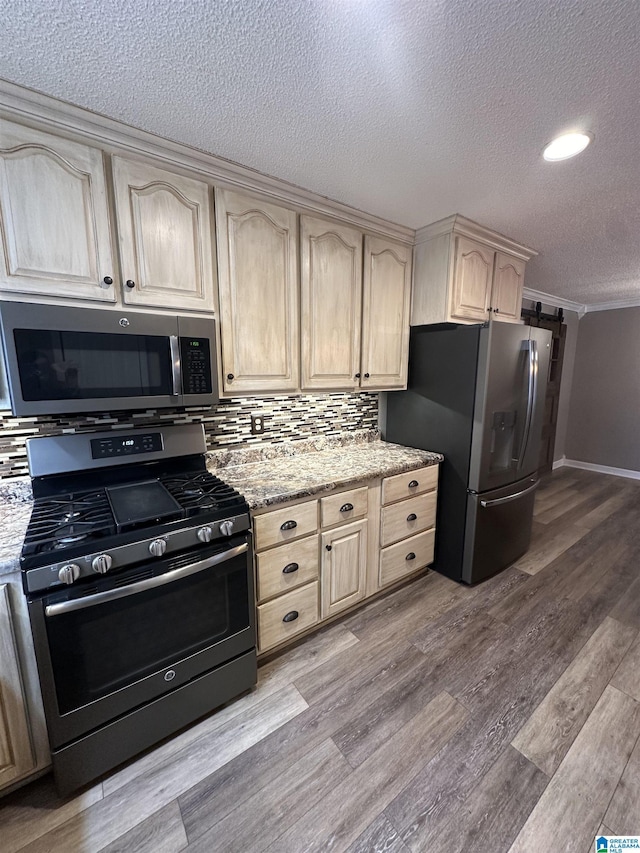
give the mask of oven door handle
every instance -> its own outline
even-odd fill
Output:
[[[128,586],[86,596],[86,597],[45,606],[45,613],[48,617],[60,615],[116,600],[165,585],[216,566],[232,559],[248,551],[248,546],[246,542],[222,553],[184,567],[167,572],[161,575],[133,583]]]

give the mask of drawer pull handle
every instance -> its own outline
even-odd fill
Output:
[[[286,531],[294,529],[297,527],[297,522],[294,520],[288,520],[281,525],[280,528],[282,531]]]
[[[326,544],[326,549],[327,551],[331,551],[332,550],[332,546],[328,544],[327,546]]]
[[[415,553],[414,552],[410,552],[406,555],[405,560],[410,561],[415,559],[416,557]]]
[[[294,562],[291,563],[286,565],[281,571],[285,574],[290,574],[296,572],[299,568],[299,564],[298,564]]]
[[[353,510],[354,508],[353,504],[351,503],[345,503],[340,509],[340,513],[345,513]]]
[[[284,616],[282,621],[285,623],[289,623],[295,621],[299,615],[298,611],[292,610]]]
[[[415,513],[411,513],[407,518],[407,522],[411,522],[416,520],[417,519],[417,515]]]
[[[419,486],[419,482],[416,480],[411,480],[408,485],[409,488],[414,488]]]

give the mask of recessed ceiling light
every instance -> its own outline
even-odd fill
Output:
[[[582,152],[594,138],[593,134],[588,132],[570,132],[557,137],[550,143],[545,148],[543,152],[543,158],[547,161],[553,162],[570,158]]]

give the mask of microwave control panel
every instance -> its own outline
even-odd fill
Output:
[[[181,337],[180,341],[182,368],[183,394],[212,394],[212,386],[210,343],[208,338]]]

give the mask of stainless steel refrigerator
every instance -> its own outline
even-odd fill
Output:
[[[474,583],[502,571],[525,553],[530,543],[533,508],[551,345],[551,332],[523,325],[495,322],[483,325],[445,325],[412,327],[410,345],[408,391],[381,394],[381,429],[384,440],[443,453],[445,458],[440,472],[434,569],[456,580]]]

